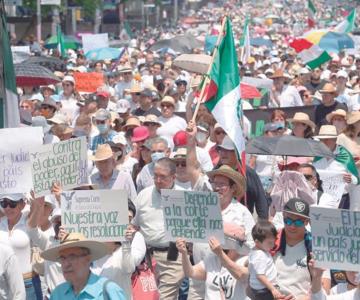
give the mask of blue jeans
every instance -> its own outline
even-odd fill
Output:
[[[26,300],[40,300],[44,299],[42,297],[41,283],[40,280],[39,275],[37,275],[32,278],[24,280],[24,282],[26,293]]]

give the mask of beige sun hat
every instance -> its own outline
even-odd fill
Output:
[[[215,176],[220,175],[228,178],[235,182],[236,188],[234,196],[237,197],[242,197],[244,194],[246,190],[246,181],[244,177],[238,172],[233,169],[229,166],[225,165],[222,165],[221,167],[215,170],[208,172],[207,173],[210,179],[214,177]]]
[[[326,83],[323,88],[324,89],[319,90],[319,91],[321,94],[326,93],[336,94],[338,93],[335,87],[332,83]]]
[[[309,115],[305,113],[301,112],[297,112],[293,117],[294,118],[287,119],[288,122],[293,123],[301,123],[307,125],[312,128],[313,132],[314,131],[316,126],[314,122],[311,121]]]
[[[332,125],[322,125],[317,136],[314,136],[314,138],[321,139],[336,139],[337,137],[338,136],[336,127]]]
[[[161,125],[162,124],[158,121],[158,117],[156,115],[150,114],[145,116],[144,125],[147,123],[155,123],[159,125],[160,127]]]
[[[46,250],[41,253],[41,257],[46,260],[53,261],[57,261],[60,255],[60,251],[71,248],[87,248],[90,252],[92,262],[93,261],[97,260],[111,253],[110,252],[104,243],[96,241],[87,240],[83,234],[74,232],[65,236],[65,238],[61,241],[59,246],[56,246]]]
[[[140,121],[138,117],[129,117],[126,122],[126,123],[123,127],[126,131],[126,128],[131,126],[136,127],[141,126],[141,125]]]
[[[175,107],[175,101],[173,97],[169,96],[166,96],[161,100],[160,105],[164,103],[166,103],[170,104]]]
[[[90,158],[93,161],[102,161],[110,158],[113,157],[113,153],[109,144],[102,144],[98,146],[96,150],[95,155],[91,155]]]
[[[347,124],[350,125],[357,123],[359,120],[360,122],[360,112],[358,111],[354,111],[356,112],[352,112],[347,115],[346,120]]]
[[[326,115],[326,120],[330,123],[333,117],[336,116],[340,116],[346,118],[347,113],[346,112],[346,111],[342,109],[338,109]]]
[[[176,151],[172,153],[172,157],[171,158],[176,161],[177,160],[185,160],[187,155],[187,148],[183,147],[178,147]]]

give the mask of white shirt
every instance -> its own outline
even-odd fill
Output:
[[[262,283],[258,280],[257,275],[265,275],[268,280],[274,285],[276,284],[277,273],[273,259],[270,253],[258,249],[254,249],[250,251],[249,258],[249,281],[250,287],[256,290],[260,290],[266,288]]]
[[[63,95],[60,96],[61,104],[60,113],[64,114],[67,118],[69,122],[69,124],[72,124],[73,120],[75,119],[79,112],[79,107],[77,104],[77,100],[74,98],[73,97],[67,98]]]
[[[17,257],[11,247],[3,243],[0,243],[0,299],[25,300],[26,298],[25,288],[22,275]]]
[[[125,89],[130,89],[132,85],[132,81],[128,82],[122,81],[115,85],[115,90],[116,94],[119,98],[119,99],[123,98],[124,94],[123,94]]]
[[[14,251],[19,263],[21,273],[27,273],[32,271],[31,258],[31,241],[29,233],[29,229],[27,226],[27,214],[23,213],[17,224],[13,228],[9,233],[8,226],[8,222],[6,217],[1,218],[0,223],[0,241],[10,246]]]
[[[307,267],[307,254],[304,241],[303,241],[294,246],[286,245],[286,249],[285,256],[282,256],[281,253],[277,253],[274,257],[275,265],[278,275],[277,280],[281,290],[283,292],[286,294],[292,294],[296,298],[302,295],[307,295],[310,290],[311,284],[311,280],[309,271]]]
[[[349,112],[356,111],[360,110],[360,104],[358,101],[358,94],[352,95],[349,94],[352,92],[353,92],[353,90],[348,88],[345,88],[344,92],[336,97],[335,100],[341,103],[346,104]]]
[[[165,231],[163,210],[161,206],[161,196],[154,185],[143,189],[138,195],[134,201],[136,208],[136,214],[132,222],[135,225],[140,226],[140,231],[143,235],[147,244],[154,247],[168,247],[169,243],[165,236]],[[173,189],[178,190],[182,190],[180,187],[175,185]]]
[[[311,300],[356,300],[360,299],[360,289],[358,288],[357,288],[341,294],[335,295],[326,295],[326,293],[322,290],[317,293],[311,295]]]
[[[220,290],[223,290],[223,293],[226,300],[244,300],[248,299],[246,293],[247,279],[240,280],[236,280],[227,269],[222,266],[220,261],[218,257],[212,253],[208,254],[204,260],[200,262],[206,272],[205,291],[205,300],[222,299]],[[237,264],[243,266],[245,261],[248,257],[244,257],[236,261]]]
[[[290,85],[284,85],[283,89],[280,94],[277,91],[278,100],[279,98],[280,107],[291,107],[302,106],[304,105],[299,93],[295,87]]]
[[[174,115],[173,116],[169,118],[165,118],[161,115],[158,119],[162,126],[157,129],[157,132],[158,136],[166,138],[168,141],[172,141],[173,137],[178,131],[186,129],[187,125],[186,121],[182,118],[178,116]]]
[[[121,247],[120,247],[111,254],[104,257],[94,262],[91,269],[95,274],[103,276],[113,281],[119,285],[124,291],[126,295],[126,299],[132,299],[131,276],[135,270],[137,266],[141,263],[145,255],[146,251],[146,246],[144,238],[139,231],[138,233],[137,231],[131,244],[131,246],[129,242],[123,242]]]
[[[197,159],[203,172],[208,172],[212,170],[213,170],[214,167],[209,153],[206,149],[198,147],[196,147],[196,153]]]
[[[153,185],[154,183],[153,177],[154,173],[154,163],[151,162],[151,163],[146,164],[138,174],[136,180],[136,188],[138,193],[144,189],[148,187]]]

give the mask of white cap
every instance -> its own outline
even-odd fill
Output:
[[[218,147],[222,148],[226,150],[235,150],[235,146],[231,139],[226,135],[223,140],[221,144]]]
[[[37,100],[43,102],[44,100],[44,98],[42,94],[40,93],[36,93],[38,94],[33,94],[28,100],[32,101],[36,101]]]
[[[126,113],[131,107],[131,106],[128,100],[124,99],[119,99],[121,100],[117,101],[116,105],[116,109],[117,113]]]
[[[348,74],[347,72],[343,70],[339,70],[336,74],[336,76],[337,78],[342,77],[347,79],[348,78]]]
[[[125,137],[124,134],[120,133],[117,134],[113,137],[112,142],[115,144],[127,145],[127,142]]]
[[[299,72],[300,75],[309,74],[310,72],[308,68],[304,67],[300,69]]]
[[[71,83],[75,84],[75,80],[73,76],[70,76],[68,75],[64,77],[62,81],[64,82],[68,81],[66,82],[73,82]]]
[[[52,118],[48,119],[48,122],[51,122],[55,124],[64,124],[68,125],[68,121],[67,117],[63,114],[58,113],[60,114],[55,114]]]
[[[271,68],[267,68],[269,69],[266,69],[264,73],[267,74],[265,73],[269,73],[274,74],[274,70]]]
[[[274,57],[272,58],[271,58],[270,62],[272,63],[270,64],[275,63],[280,63],[281,61],[282,60],[278,57]]]

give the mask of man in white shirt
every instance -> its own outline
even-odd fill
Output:
[[[122,76],[123,80],[121,81],[115,85],[115,92],[116,94],[120,99],[124,97],[124,90],[126,89],[130,89],[132,85],[132,81],[133,77],[132,70],[131,66],[125,65],[124,66],[120,66],[118,69],[119,74]]]
[[[5,244],[1,242],[0,245],[0,299],[26,300],[25,288],[21,271],[18,264],[18,260],[12,248]]]
[[[297,90],[294,86],[284,84],[285,78],[284,74],[282,70],[278,69],[274,73],[271,77],[273,80],[273,87],[271,93],[271,106],[276,107],[291,107],[302,106],[304,105],[300,95]]]
[[[335,100],[341,103],[346,104],[349,112],[355,111],[359,111],[360,109],[360,104],[358,101],[358,94],[352,95],[350,94],[354,91],[353,90],[346,87],[347,79],[348,81],[348,76],[347,72],[343,70],[339,70],[336,74],[336,89],[338,93],[338,95]]]
[[[154,170],[154,185],[146,188],[140,192],[134,201],[136,208],[136,214],[132,222],[136,226],[140,227],[140,231],[143,235],[148,246],[152,248],[154,257],[157,263],[155,272],[156,278],[159,283],[160,299],[174,300],[178,300],[178,291],[184,276],[182,268],[181,258],[178,256],[176,260],[167,260],[168,253],[172,248],[165,236],[164,217],[161,205],[161,189],[182,189],[175,185],[176,171],[176,167],[174,163],[171,159],[165,157],[160,159],[155,163]]]

